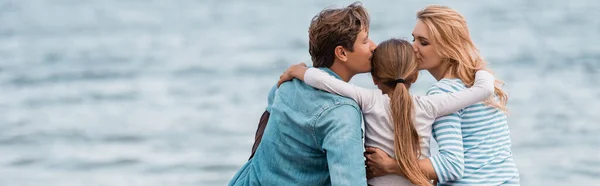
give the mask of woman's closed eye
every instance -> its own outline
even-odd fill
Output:
[[[429,42],[421,40],[420,39],[419,43],[421,46],[425,46],[429,45]],[[414,43],[416,40],[414,37],[412,41]]]

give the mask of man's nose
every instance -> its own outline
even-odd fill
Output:
[[[376,50],[377,45],[371,40],[370,39],[371,47],[370,48],[371,52],[374,52],[375,48]]]

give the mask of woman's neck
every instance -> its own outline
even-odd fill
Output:
[[[386,86],[383,86],[379,89],[381,90],[383,94],[388,94],[389,96],[392,92],[393,94],[394,89],[390,87]]]
[[[449,68],[450,68],[450,63],[446,62],[441,62],[443,63],[438,66],[433,68],[428,69],[429,73],[438,81],[445,78],[454,78],[457,77],[453,74],[451,72]]]

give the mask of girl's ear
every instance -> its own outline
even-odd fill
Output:
[[[376,77],[375,77],[371,75],[372,77],[372,78],[374,85],[379,85],[379,82]]]
[[[415,83],[418,78],[418,76],[419,72],[417,70],[417,72],[407,78],[407,81],[412,84],[413,83]]]

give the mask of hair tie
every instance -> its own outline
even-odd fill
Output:
[[[385,84],[391,87],[395,87],[398,83],[400,83],[404,84],[405,82],[405,80],[401,78],[391,81],[385,82]]]
[[[397,84],[398,83],[405,83],[405,80],[401,78],[394,80],[393,82]]]

